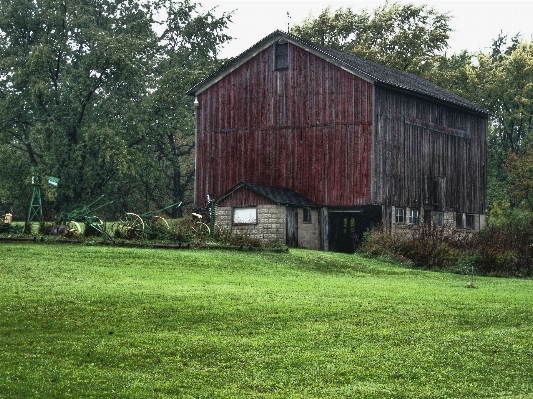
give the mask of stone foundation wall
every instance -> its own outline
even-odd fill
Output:
[[[391,219],[391,234],[410,234],[414,232],[418,232],[427,222],[433,228],[442,228],[448,233],[468,235],[481,230],[486,226],[486,219],[485,215],[469,214],[474,220],[473,226],[468,226],[466,221],[467,217],[467,213],[460,213],[459,217],[462,222],[460,226],[457,225],[458,214],[455,212],[442,212],[443,216],[443,221],[442,226],[437,226],[436,221],[436,211],[431,211],[431,220],[429,221],[424,220],[425,215],[423,209],[419,209],[419,222],[417,225],[409,223],[409,207],[405,207],[404,223],[396,223],[395,213],[396,207],[392,207],[390,215]]]

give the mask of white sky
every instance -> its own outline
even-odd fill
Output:
[[[533,1],[516,1],[430,0],[426,1],[404,0],[399,3],[427,4],[442,13],[448,13],[453,17],[450,24],[453,31],[450,38],[448,54],[463,50],[476,51],[486,51],[501,31],[511,37],[518,33],[522,34],[525,39],[531,40],[533,33]],[[328,4],[334,10],[343,7],[350,7],[355,11],[366,9],[370,11],[379,6],[383,5],[386,1],[316,1],[294,0],[281,1],[275,0],[244,1],[226,0],[207,1],[197,0],[206,10],[217,6],[218,15],[224,11],[236,10],[227,33],[235,38],[221,50],[220,57],[233,57],[241,53],[275,30],[287,31],[287,24],[299,24],[310,14],[316,17]],[[286,17],[288,11],[291,18]]]

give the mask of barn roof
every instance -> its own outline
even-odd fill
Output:
[[[489,115],[488,111],[469,101],[429,81],[414,74],[393,68],[348,54],[331,48],[314,43],[297,36],[277,30],[267,36],[247,50],[229,61],[189,90],[186,94],[197,95],[269,46],[281,39],[286,40],[292,44],[297,45],[330,62],[362,78],[375,84],[410,92],[424,97],[428,97],[482,114]]]
[[[300,194],[290,189],[270,186],[259,185],[246,182],[241,182],[216,199],[217,203],[229,196],[240,188],[246,188],[268,199],[277,204],[302,207],[319,208],[321,206]]]

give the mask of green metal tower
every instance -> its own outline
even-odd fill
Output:
[[[42,186],[40,177],[36,175],[34,168],[32,166],[32,195],[28,215],[27,224],[28,226],[33,222],[43,223],[43,216],[41,194],[41,186]]]

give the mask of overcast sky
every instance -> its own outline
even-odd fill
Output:
[[[451,25],[453,31],[449,43],[450,47],[449,54],[466,49],[472,51],[487,50],[501,31],[510,37],[520,32],[526,39],[530,40],[533,34],[533,1],[471,1],[445,0],[421,1],[399,1],[403,3],[426,4],[433,7],[441,13],[448,13],[452,16]],[[241,53],[270,33],[276,30],[287,31],[288,25],[298,24],[310,14],[316,17],[321,11],[329,5],[333,9],[350,7],[355,11],[363,9],[371,10],[385,3],[385,1],[313,1],[297,0],[279,1],[275,0],[247,1],[224,0],[210,1],[199,1],[204,7],[209,9],[217,6],[218,14],[224,11],[235,10],[233,21],[227,32],[235,39],[223,48],[220,57],[233,57]],[[288,11],[290,19],[286,16]]]

